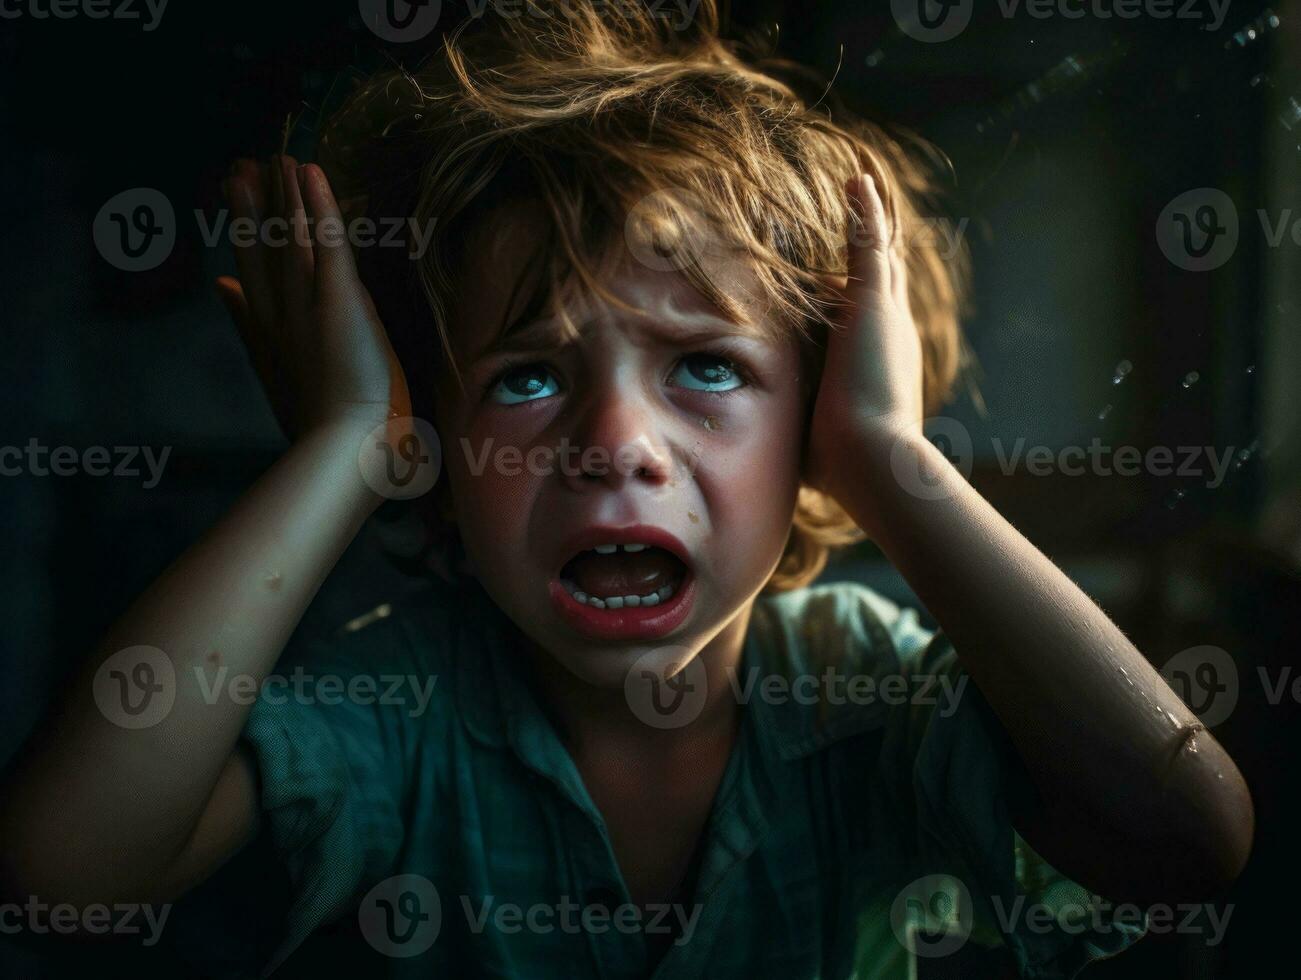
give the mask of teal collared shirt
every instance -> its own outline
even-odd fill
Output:
[[[1006,800],[1020,771],[1009,741],[943,635],[922,629],[915,614],[852,582],[822,585],[758,599],[732,690],[744,701],[741,727],[698,849],[693,887],[675,904],[642,911],[631,903],[603,820],[568,753],[523,678],[518,632],[475,582],[432,587],[393,605],[388,617],[298,649],[276,669],[284,683],[264,689],[244,732],[259,766],[265,842],[289,878],[289,905],[267,949],[248,948],[244,971],[264,974],[296,959],[295,950],[324,931],[346,935],[391,977],[662,978],[911,978],[917,957],[960,956],[965,948],[1007,944],[1022,977],[1071,977],[1092,960],[1119,952],[1145,933],[1146,919],[1125,914],[1054,871],[1021,840],[1010,824]]]

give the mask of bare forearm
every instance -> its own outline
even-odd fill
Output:
[[[0,835],[6,842],[7,877],[65,893],[132,892],[151,883],[188,844],[231,756],[250,708],[247,698],[226,697],[230,679],[246,676],[258,684],[269,672],[318,588],[378,501],[362,481],[357,464],[358,436],[353,426],[337,425],[305,436],[258,480],[223,519],[174,562],[131,606],[112,628],[21,755],[0,793]],[[104,710],[92,694],[106,658],[137,645],[158,648],[171,663],[175,680],[154,673],[161,703],[174,691],[172,707],[149,727],[129,728],[131,717]],[[121,678],[129,689],[130,667]],[[142,691],[127,691],[139,703]]]
[[[910,471],[921,465],[933,481],[925,499],[902,488],[890,463],[893,439],[866,439],[855,473],[846,476],[839,499],[896,565],[954,643],[964,665],[1002,722],[1038,789],[1049,820],[1096,828],[1099,861],[1127,862],[1127,855],[1113,852],[1116,840],[1131,844],[1136,868],[1147,858],[1164,868],[1165,855],[1183,854],[1191,881],[1221,882],[1238,873],[1250,844],[1253,819],[1249,792],[1231,759],[1125,636],[1080,589],[973,490],[933,446],[919,436],[905,439],[896,451],[896,463]],[[1104,872],[1100,881],[1122,880]],[[1065,838],[1050,831],[1042,839]]]

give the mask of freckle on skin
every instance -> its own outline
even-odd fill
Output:
[[[264,583],[267,589],[271,591],[280,591],[283,582],[281,574],[278,571],[269,573],[265,578]]]

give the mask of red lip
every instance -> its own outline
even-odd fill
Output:
[[[696,585],[688,550],[678,538],[663,529],[646,525],[634,525],[621,528],[589,528],[568,539],[562,547],[563,556],[549,585],[551,599],[558,612],[577,631],[596,640],[653,640],[664,636],[679,626],[690,612],[695,597]],[[686,568],[686,573],[678,588],[667,601],[651,606],[598,609],[577,601],[560,585],[559,572],[566,562],[577,554],[601,544],[618,544],[643,543],[664,549],[679,558]]]
[[[616,610],[595,608],[579,602],[570,595],[556,578],[549,581],[549,590],[552,601],[563,618],[576,630],[593,639],[604,640],[652,640],[665,636],[681,624],[691,609],[696,591],[694,577],[689,570],[681,585],[667,601],[654,606],[628,607]]]

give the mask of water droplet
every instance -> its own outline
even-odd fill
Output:
[[[1181,386],[1186,389],[1190,388],[1200,380],[1200,374],[1196,371],[1192,371],[1185,375],[1181,382]]]
[[[1111,404],[1106,404],[1099,412],[1097,417],[1099,421],[1105,420],[1111,412],[1113,407]]]
[[[1248,446],[1238,450],[1234,464],[1234,469],[1238,471],[1242,470],[1251,459],[1259,443],[1255,441]]]
[[[1132,363],[1128,360],[1123,360],[1116,365],[1112,381],[1113,385],[1118,385],[1124,380],[1133,369]]]
[[[1283,126],[1290,131],[1296,127],[1301,121],[1301,105],[1295,97],[1289,97],[1284,107],[1284,111],[1279,115],[1279,119]]]

